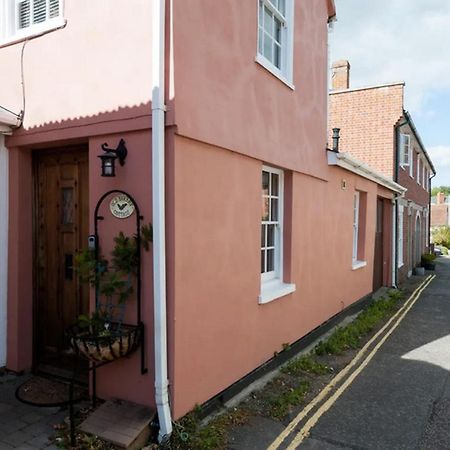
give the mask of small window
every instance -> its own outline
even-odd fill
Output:
[[[64,24],[62,17],[62,4],[63,0],[4,0],[0,2],[0,15],[4,17],[0,22],[0,43],[6,43],[10,41],[19,40],[48,31],[54,28],[58,28]]]
[[[356,269],[366,266],[365,257],[365,233],[366,211],[366,199],[367,193],[356,191],[353,198],[353,237],[352,260],[352,268]]]
[[[294,0],[258,0],[258,50],[256,60],[266,68],[284,81],[292,83],[293,36],[293,16]]]
[[[406,134],[401,134],[400,137],[400,163],[402,167],[404,167],[409,166],[410,162],[410,136]]]
[[[403,227],[404,229],[404,207],[403,205],[399,205],[398,210],[398,266],[399,268],[403,266],[404,264],[404,232]]]

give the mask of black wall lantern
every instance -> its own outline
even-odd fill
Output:
[[[115,160],[118,159],[121,166],[123,166],[128,152],[125,143],[124,139],[121,139],[117,148],[115,149],[108,148],[107,143],[102,144],[102,149],[104,153],[98,156],[101,160],[101,165],[102,171],[101,175],[104,177],[115,177]]]

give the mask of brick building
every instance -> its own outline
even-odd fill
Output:
[[[439,226],[450,225],[450,210],[449,197],[447,196],[443,192],[439,192],[436,196],[432,198],[431,205],[431,227],[435,227]]]
[[[335,62],[332,67],[332,87],[329,100],[330,128],[340,128],[340,145],[343,151],[348,152],[407,189],[406,194],[395,202],[394,213],[397,225],[395,232],[397,244],[395,257],[397,268],[395,280],[399,281],[412,274],[413,270],[420,262],[421,256],[428,247],[429,237],[430,178],[435,172],[433,164],[426,150],[410,115],[404,108],[404,81],[350,89],[350,63],[344,60]]]

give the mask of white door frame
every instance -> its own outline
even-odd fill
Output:
[[[7,299],[8,265],[8,232],[9,210],[8,192],[9,182],[9,165],[8,152],[4,142],[5,140],[4,135],[0,134],[0,224],[0,368],[6,366],[7,342]]]

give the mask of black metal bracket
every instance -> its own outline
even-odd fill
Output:
[[[128,153],[125,143],[124,139],[120,139],[117,149],[113,149],[109,148],[107,143],[102,144],[101,147],[104,152],[109,152],[115,154],[117,157],[121,166],[123,166],[125,162],[126,157]]]

